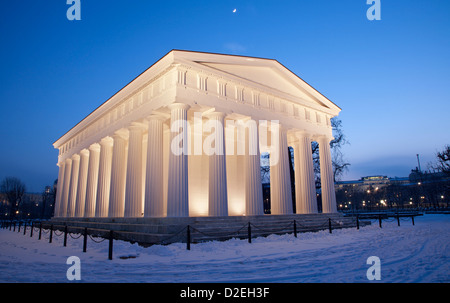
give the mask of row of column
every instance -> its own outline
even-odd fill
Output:
[[[60,217],[160,217],[165,215],[172,217],[182,217],[189,216],[188,173],[188,155],[186,151],[179,154],[169,151],[167,206],[167,214],[164,213],[163,170],[163,126],[164,118],[153,114],[148,120],[147,148],[144,149],[143,142],[145,127],[139,123],[133,123],[128,129],[128,140],[125,134],[119,132],[102,140],[59,164],[58,187],[55,216]],[[209,194],[208,215],[213,216],[228,216],[227,180],[224,123],[225,114],[215,112],[208,116],[215,130],[222,130],[214,132],[215,152],[209,156]],[[271,214],[292,214],[292,201],[286,128],[279,126],[278,142],[273,142],[276,147],[270,152],[279,154],[270,157]],[[311,136],[304,132],[298,132],[298,140],[294,146],[296,205],[297,213],[317,213],[317,205],[311,147]],[[251,124],[246,130],[247,154],[243,171],[245,175],[245,215],[260,215],[264,213],[263,208],[258,127]],[[320,153],[321,168],[323,212],[336,212],[336,206],[329,139],[322,136],[318,141]],[[176,103],[169,106],[171,123],[171,142],[173,142],[180,129],[186,130],[188,105]],[[182,132],[181,139],[187,150],[188,132]],[[143,161],[146,155],[145,168]]]

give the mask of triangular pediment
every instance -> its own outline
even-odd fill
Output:
[[[230,55],[207,53],[174,50],[175,61],[180,58],[186,63],[188,62],[197,66],[202,66],[212,72],[216,72],[232,76],[236,80],[243,80],[242,82],[257,84],[266,88],[271,91],[276,96],[278,92],[282,95],[290,96],[290,99],[297,100],[303,105],[308,105],[315,108],[322,108],[328,112],[338,113],[340,108],[276,60],[261,58]]]
[[[305,99],[310,99],[310,97],[299,87],[288,80],[277,72],[274,68],[265,66],[259,66],[241,65],[233,64],[213,63],[203,62],[200,64],[206,65],[213,68],[233,75],[258,84],[266,86],[272,89],[278,90],[293,96],[298,96]]]

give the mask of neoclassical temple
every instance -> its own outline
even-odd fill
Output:
[[[320,153],[320,168],[322,187],[322,209],[324,213],[336,212],[336,206],[330,148],[329,142],[332,138],[331,118],[337,115],[341,109],[277,61],[272,59],[176,50],[172,50],[77,124],[53,144],[58,151],[58,186],[54,217],[166,217],[263,215],[263,204],[259,154],[267,152],[270,156],[271,214],[292,214],[293,210],[289,167],[288,146],[293,147],[294,153],[296,212],[302,214],[317,213],[317,204],[311,148],[311,141],[318,141]]]

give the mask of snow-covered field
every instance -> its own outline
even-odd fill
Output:
[[[82,252],[82,237],[76,240],[69,237],[67,247],[62,246],[63,236],[53,237],[53,243],[48,243],[48,233],[39,241],[36,234],[32,237],[7,230],[0,230],[0,282],[67,282],[66,273],[70,266],[65,263],[70,255],[80,257],[81,282],[228,282],[372,282],[367,279],[366,272],[372,264],[365,263],[370,256],[377,256],[380,260],[381,282],[450,282],[450,215],[426,215],[416,218],[414,227],[409,221],[401,221],[401,226],[397,227],[397,222],[383,222],[383,227],[379,228],[378,221],[367,227],[338,230],[334,230],[332,234],[327,231],[299,234],[297,239],[292,235],[273,235],[266,238],[253,239],[251,245],[245,240],[234,239],[227,241],[192,244],[190,251],[186,250],[186,244],[178,243],[165,246],[157,245],[147,248],[120,241],[114,241],[114,253],[113,260],[108,260],[108,241],[96,243],[89,239],[86,253]]]

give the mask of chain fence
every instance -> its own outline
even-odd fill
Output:
[[[25,220],[0,220],[0,228],[20,233],[22,228],[24,236],[29,231],[30,238],[37,234],[39,240],[46,239],[48,243],[52,243],[54,237],[63,237],[63,245],[67,246],[68,235],[73,241],[83,237],[83,252],[87,252],[87,242],[88,238],[95,243],[109,242],[108,249],[108,259],[112,261],[113,255],[113,240],[122,240],[130,242],[136,242],[143,246],[160,245],[165,245],[177,242],[186,243],[186,249],[190,251],[191,243],[197,243],[214,240],[225,240],[233,238],[247,239],[249,244],[254,237],[267,236],[271,234],[292,234],[297,238],[299,232],[316,231],[324,230],[328,229],[330,234],[335,229],[347,227],[344,222],[329,218],[321,224],[311,225],[298,220],[287,221],[281,226],[271,227],[258,225],[253,222],[247,222],[240,227],[232,230],[228,229],[219,229],[215,232],[206,231],[199,228],[188,225],[169,235],[157,237],[159,239],[152,241],[147,240],[151,234],[145,233],[119,231],[103,229],[64,225],[53,224],[49,221]],[[382,222],[397,222],[399,227],[401,221],[411,221],[414,226],[414,217],[422,215],[417,213],[405,214],[383,214],[356,214],[352,216],[352,225],[359,229],[361,223],[365,224],[378,222],[381,229],[382,227]],[[135,240],[140,238],[144,240]]]

